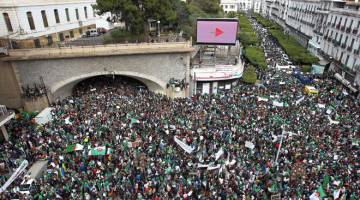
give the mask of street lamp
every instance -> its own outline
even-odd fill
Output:
[[[160,20],[158,20],[157,23],[158,27],[157,25],[158,31],[158,36],[160,39]]]

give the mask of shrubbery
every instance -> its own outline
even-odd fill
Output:
[[[268,20],[257,14],[257,15],[254,16],[257,21],[261,24],[268,29],[269,33],[277,40],[280,45],[288,55],[291,60],[295,63],[297,64],[310,65],[318,62],[319,60],[318,58],[312,55],[292,37],[290,35],[284,34],[284,33],[281,27],[275,23],[269,20]]]
[[[285,35],[281,29],[271,29],[269,30],[271,34],[278,42],[294,63],[301,64],[306,64],[304,65],[316,63],[320,60],[318,58],[312,55],[292,37],[288,35]]]
[[[246,47],[245,49],[245,53],[244,55],[247,60],[253,65],[263,70],[267,68],[267,67],[264,54],[263,49],[256,47]]]
[[[311,72],[312,68],[312,66],[307,65],[303,65],[301,69],[302,72],[307,73]]]
[[[243,74],[242,78],[245,83],[254,84],[256,83],[257,79],[257,77],[255,69],[252,65],[249,65],[245,70]]]
[[[239,21],[239,31],[238,36],[239,40],[245,47],[248,46],[254,46],[258,44],[258,39],[247,17],[241,14],[240,13],[238,17]]]
[[[123,29],[119,28],[114,30],[108,35],[104,36],[103,41],[105,44],[118,43],[122,43],[127,42],[131,43],[140,42],[144,42],[146,39],[145,34],[139,35],[135,35]]]

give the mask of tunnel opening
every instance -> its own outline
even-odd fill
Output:
[[[79,75],[74,75],[63,80],[55,83],[50,87],[50,102],[56,102],[57,100],[61,100],[69,96],[73,96],[73,91],[76,86],[78,87],[79,83],[85,87],[88,85],[86,89],[90,89],[91,84],[85,84],[87,79],[93,80],[92,78],[100,77],[100,79],[105,79],[109,82],[113,79],[117,80],[119,79],[124,81],[128,81],[128,83],[139,87],[136,88],[141,88],[146,89],[155,93],[165,94],[166,87],[166,83],[160,79],[151,75],[128,71],[113,71],[112,73],[100,71],[96,71],[94,72],[81,74]],[[84,83],[80,83],[84,81]]]
[[[92,91],[101,90],[107,88],[112,88],[121,90],[122,89],[131,90],[135,92],[138,91],[144,90],[148,90],[148,87],[144,83],[137,79],[131,77],[120,75],[100,75],[88,78],[87,78],[77,83],[72,89],[72,95],[75,96],[80,96],[87,92]]]

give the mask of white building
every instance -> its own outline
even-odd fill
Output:
[[[256,13],[260,13],[261,9],[262,0],[253,0],[253,4],[252,8],[253,6],[253,11]]]
[[[225,13],[232,12],[244,11],[248,11],[252,9],[253,4],[252,0],[221,0],[220,2],[220,6],[221,6]]]
[[[348,80],[352,83],[355,82],[360,85],[360,25],[360,2],[357,0],[350,1],[338,0],[263,0],[261,14],[265,17],[269,18],[273,20],[283,27],[285,31],[296,38],[298,42],[312,51],[317,50],[324,57],[328,59],[328,62],[332,61],[332,68],[340,72]]]
[[[69,40],[81,36],[87,29],[96,28],[96,21],[100,19],[100,17],[96,15],[92,7],[92,5],[96,4],[96,0],[13,0],[9,1],[0,1],[0,36],[3,40],[3,44],[7,43],[11,40],[13,45],[21,47],[31,47],[51,46],[54,42]]]
[[[360,27],[360,3],[341,2],[343,3],[337,3],[331,8],[327,19],[324,24],[326,24],[324,29],[323,36],[323,40],[320,42],[322,51],[339,62],[339,64],[346,68],[347,72],[355,77],[356,72],[358,72],[358,83],[360,83],[360,39],[360,35],[359,31]]]

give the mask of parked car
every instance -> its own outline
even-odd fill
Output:
[[[99,28],[97,28],[98,35],[99,34],[101,35],[106,33],[109,31],[105,28],[101,27]]]
[[[96,37],[100,35],[97,31],[96,29],[90,29],[86,31],[85,34],[84,33],[81,37],[83,38],[90,37]]]

